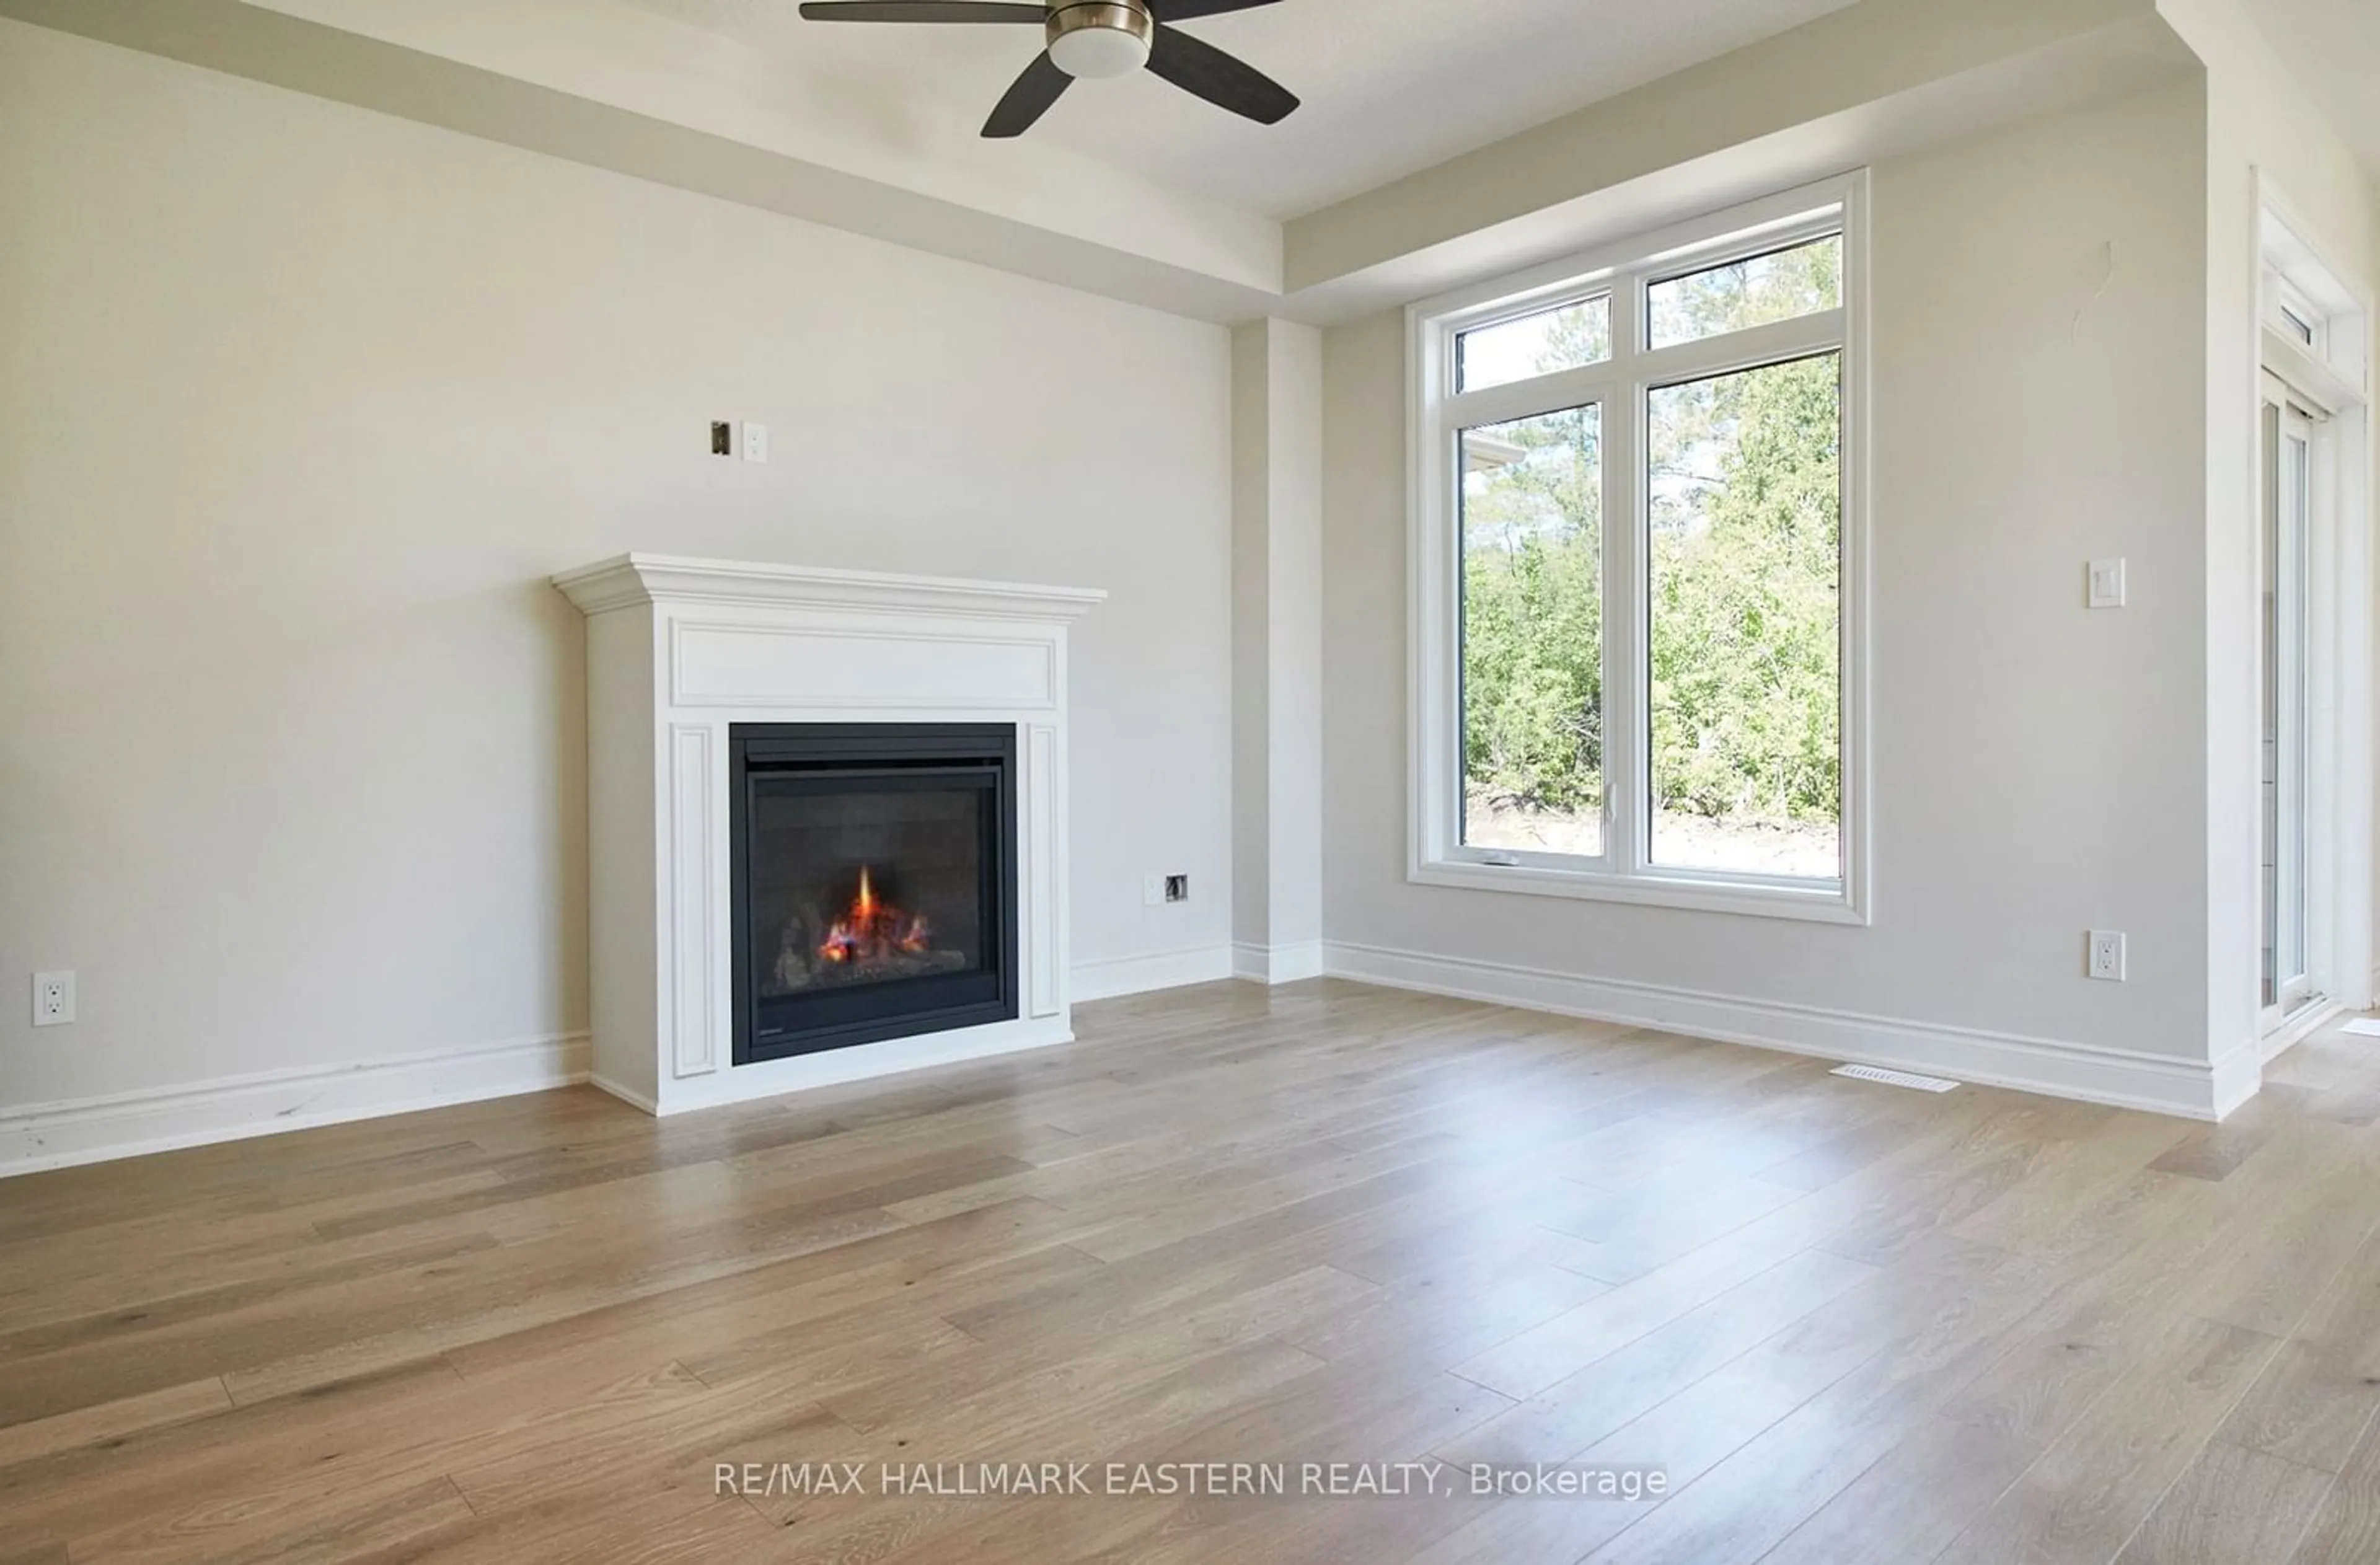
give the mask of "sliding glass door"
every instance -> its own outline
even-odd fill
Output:
[[[2261,1002],[2269,1027],[2311,997],[2307,955],[2307,780],[2309,769],[2307,677],[2308,550],[2312,503],[2312,420],[2280,382],[2267,376],[2263,411],[2261,563],[2262,618],[2262,928]]]

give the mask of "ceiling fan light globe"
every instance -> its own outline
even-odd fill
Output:
[[[1145,67],[1150,52],[1148,44],[1132,35],[1106,29],[1082,29],[1062,37],[1050,46],[1051,58],[1058,67],[1075,79],[1095,79],[1123,77]]]
[[[1123,3],[1087,3],[1061,6],[1051,12],[1048,25],[1048,48],[1051,62],[1071,77],[1087,80],[1124,77],[1148,66],[1155,30],[1153,19],[1145,6],[1127,0]]]

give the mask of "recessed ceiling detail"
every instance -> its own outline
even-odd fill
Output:
[[[1281,221],[1313,211],[1568,112],[1845,7],[1848,0],[1498,0],[1491,6],[1438,0],[1290,0],[1214,18],[1149,0],[1158,20],[1228,50],[1294,90],[1304,107],[1271,129],[1213,109],[1145,70],[1092,90],[1077,89],[1032,129],[1032,142],[1099,161],[1135,178]],[[1025,65],[1008,25],[890,29],[806,25],[791,0],[600,0],[601,4],[658,15],[751,52],[745,91],[762,94],[772,77],[788,95],[820,90],[808,84],[834,80],[904,136],[975,138],[985,114]]]
[[[1016,79],[1022,22],[900,28],[811,25],[792,0],[0,0],[0,16],[927,251],[1203,320],[1335,321],[1790,185],[2198,70],[2198,57],[2151,0],[1996,0],[1991,29],[1960,8],[1872,0],[1498,0],[1493,24],[1443,0],[1367,0],[1359,27],[1324,0],[1241,6],[1211,29],[1301,85],[1306,106],[1270,127],[1215,108],[1144,68],[1075,92],[1020,141],[981,140],[982,110]],[[1155,32],[1205,0],[1142,0]],[[937,0],[972,10],[1024,0]],[[1775,35],[1730,46],[1754,22]]]

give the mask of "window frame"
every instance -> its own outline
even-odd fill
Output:
[[[2330,352],[2329,312],[2307,293],[2278,271],[2268,270],[2265,276],[2266,323],[2306,353],[2327,364]]]
[[[1852,924],[1871,922],[1869,883],[1866,178],[1864,171],[1791,190],[1422,301],[1407,309],[1410,607],[1408,880],[1416,883]],[[1839,353],[1842,400],[1839,659],[1842,763],[1841,879],[1825,881],[1655,866],[1651,861],[1647,427],[1649,394],[1667,386]],[[1603,487],[1604,854],[1595,858],[1472,848],[1462,843],[1461,462],[1453,458],[1462,431],[1591,405],[1599,406]],[[1664,281],[1840,234],[1842,299],[1837,309],[1652,349],[1646,289]],[[1461,394],[1453,390],[1459,334],[1585,300],[1609,293],[1611,357],[1590,365]]]

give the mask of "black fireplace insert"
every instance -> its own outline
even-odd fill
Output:
[[[738,724],[732,727],[731,848],[735,1062],[739,1065],[1013,1019],[1017,1015],[1015,730],[1011,726],[969,724]]]

